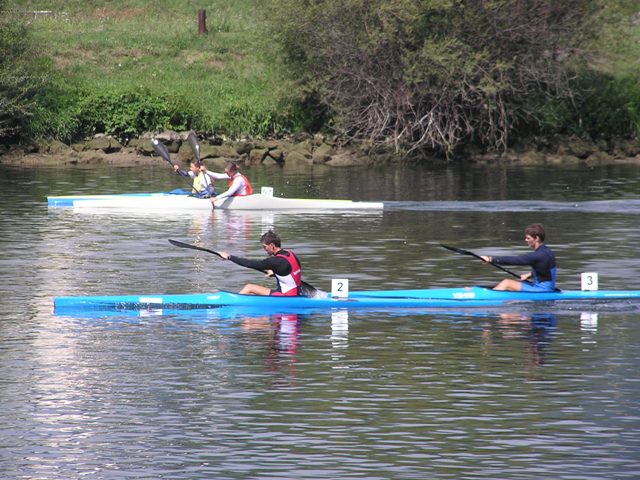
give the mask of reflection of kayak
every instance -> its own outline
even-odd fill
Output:
[[[361,308],[471,308],[495,306],[513,302],[552,301],[579,301],[590,300],[607,302],[625,300],[640,299],[640,290],[626,291],[571,291],[540,293],[495,291],[484,287],[408,290],[388,290],[351,292],[348,298],[331,298],[330,294],[326,298],[292,297],[279,297],[244,295],[223,291],[207,294],[197,294],[94,296],[57,297],[53,300],[56,314],[67,310],[87,309],[110,310],[135,310],[155,308],[186,309],[205,309],[226,306],[263,308],[267,311],[294,309]]]
[[[354,315],[384,312],[385,316],[396,316],[400,317],[420,315],[431,315],[443,317],[472,319],[476,318],[487,319],[502,319],[506,315],[519,319],[520,323],[529,322],[532,327],[554,327],[556,322],[556,313],[542,313],[532,313],[525,307],[507,308],[503,306],[490,306],[486,308],[463,308],[459,309],[447,308],[410,308],[349,310],[341,308],[333,309],[321,308],[317,309],[301,308],[288,308],[281,312],[276,309],[266,309],[262,307],[222,306],[217,308],[195,309],[176,309],[159,307],[131,310],[67,308],[56,309],[55,315],[63,317],[85,319],[139,319],[165,317],[172,317],[197,323],[211,321],[247,319],[279,319],[283,316],[297,316],[299,320],[308,319],[314,316],[318,318],[326,318],[327,313],[331,315],[332,319],[349,321],[349,311]],[[575,316],[576,312],[572,310],[558,312],[568,316]]]
[[[212,211],[212,204],[210,199],[193,197],[181,190],[171,192],[98,195],[48,196],[48,204],[49,208],[64,207],[70,207],[77,209],[103,210],[103,209],[168,211],[175,210],[201,210]],[[261,194],[256,194],[242,197],[232,197],[216,202],[215,208],[235,210],[359,210],[383,209],[383,202],[359,202],[348,200],[310,199],[298,199],[277,197]]]

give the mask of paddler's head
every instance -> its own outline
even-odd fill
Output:
[[[228,162],[225,169],[225,173],[230,177],[228,178],[233,178],[239,170],[238,166],[235,162],[229,161],[231,162]]]
[[[532,224],[525,228],[524,237],[525,241],[529,247],[535,249],[543,243],[545,239],[546,235],[545,229],[542,224]]]
[[[275,256],[277,252],[281,250],[281,240],[279,236],[273,231],[270,230],[261,236],[260,242],[262,247],[269,256]]]
[[[190,167],[191,173],[192,171],[195,175],[196,174],[200,173],[201,169],[201,168],[203,165],[201,162],[197,161],[193,162],[191,162]]]

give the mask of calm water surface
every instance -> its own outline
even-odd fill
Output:
[[[500,271],[440,248],[440,242],[489,254],[526,252],[521,232],[529,222],[545,223],[549,243],[559,255],[561,288],[580,289],[580,272],[598,272],[602,289],[640,288],[640,166],[554,169],[545,168],[319,169],[295,172],[261,169],[247,172],[255,186],[269,185],[285,196],[386,201],[384,212],[313,214],[206,212],[194,214],[97,214],[47,210],[46,195],[169,190],[183,185],[163,167],[130,168],[0,169],[0,479],[204,479],[248,479],[640,479],[640,304],[541,305],[478,311],[335,311],[293,316],[224,310],[64,317],[52,315],[52,297],[63,295],[206,292],[221,288],[235,290],[248,281],[263,282],[260,275],[204,253],[176,249],[167,243],[168,237],[255,258],[263,255],[257,239],[271,227],[302,257],[308,282],[329,290],[332,278],[349,278],[352,289],[407,288],[492,284],[502,278]]]

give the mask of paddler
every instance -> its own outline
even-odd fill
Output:
[[[190,163],[190,171],[181,170],[178,165],[174,165],[174,170],[178,175],[191,178],[193,180],[192,187],[192,194],[202,198],[208,198],[216,194],[214,186],[209,175],[206,174],[206,167],[201,161],[194,161]]]
[[[204,170],[206,175],[215,180],[222,179],[229,179],[229,187],[226,191],[211,198],[212,203],[234,196],[247,196],[252,194],[253,192],[252,188],[248,180],[244,175],[240,173],[239,168],[236,162],[230,161],[227,164],[223,174]]]
[[[495,290],[533,292],[546,292],[555,290],[555,282],[557,269],[555,256],[549,247],[544,244],[546,234],[543,225],[538,223],[527,226],[524,232],[524,239],[528,246],[535,251],[528,254],[517,256],[481,256],[482,260],[498,265],[528,265],[532,267],[532,271],[520,276],[520,280],[504,279],[493,288]]]
[[[274,232],[270,230],[261,236],[260,242],[268,257],[262,260],[252,260],[231,255],[226,252],[219,252],[220,257],[242,266],[267,272],[267,276],[275,276],[277,283],[276,289],[272,290],[263,286],[249,283],[245,285],[239,293],[246,294],[269,296],[295,296],[300,295],[300,287],[302,283],[302,273],[300,261],[292,251],[281,248],[281,238]]]

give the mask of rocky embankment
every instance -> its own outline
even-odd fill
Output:
[[[365,143],[344,145],[332,138],[320,135],[301,135],[283,140],[255,140],[251,139],[234,141],[213,137],[199,138],[201,159],[212,168],[223,168],[226,160],[234,160],[242,166],[277,166],[289,168],[299,168],[303,166],[324,165],[336,167],[394,163],[408,160],[394,152],[377,147],[373,148]],[[159,139],[166,145],[174,161],[183,165],[193,159],[193,154],[186,139],[189,132],[180,133],[167,131],[153,135],[149,134],[132,140],[125,145],[106,135],[99,135],[86,141],[70,145],[55,141],[49,143],[0,151],[0,164],[41,165],[73,165],[100,164],[139,165],[156,163],[160,160],[150,144],[151,137]],[[571,137],[557,137],[536,145],[515,147],[505,152],[487,153],[468,151],[453,158],[482,163],[539,164],[557,165],[562,164],[581,164],[590,165],[614,163],[640,163],[640,141],[622,140],[591,142]],[[444,162],[443,158],[436,157],[428,159],[433,162]]]

